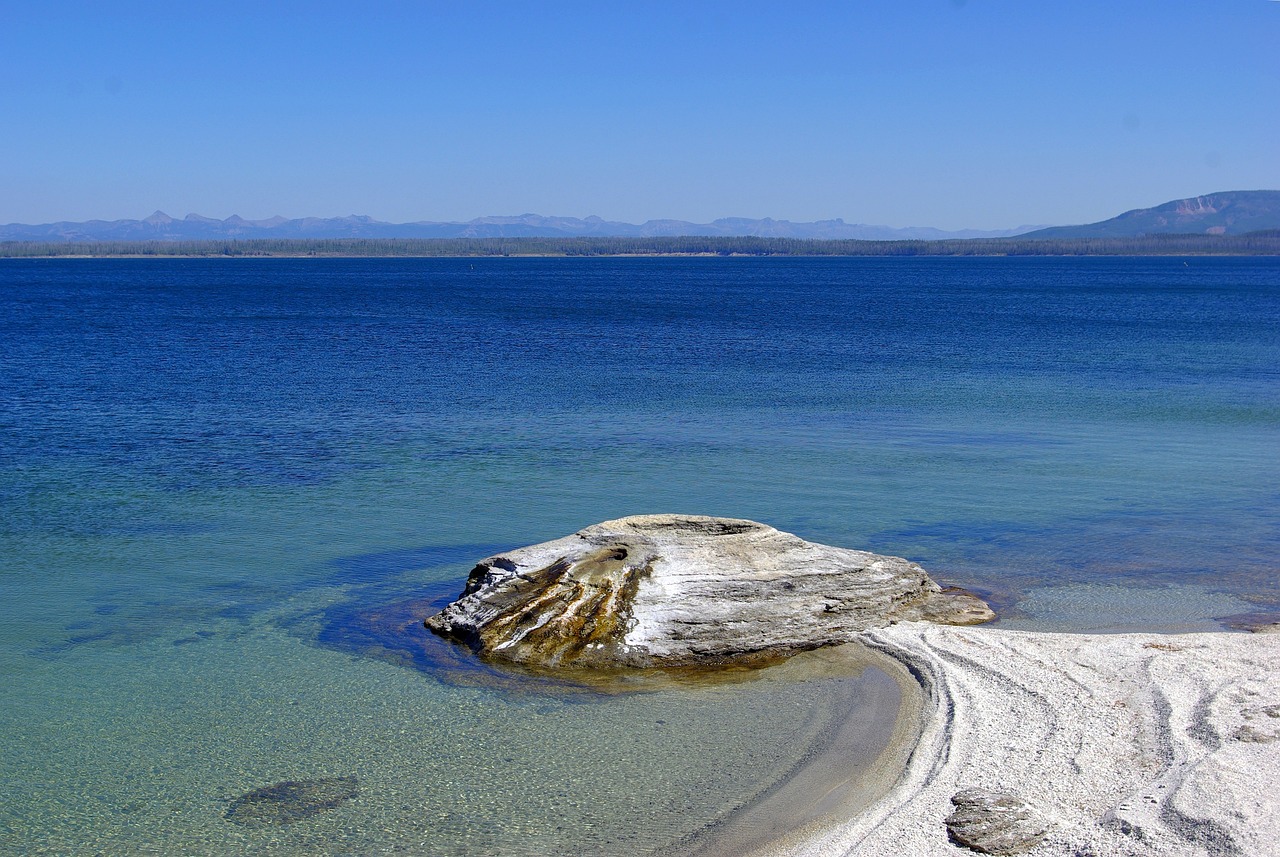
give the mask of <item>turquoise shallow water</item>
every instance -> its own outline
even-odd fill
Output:
[[[1280,497],[1280,263],[1269,259],[691,260],[496,260],[29,261],[0,265],[0,665],[2,672],[0,849],[25,853],[420,853],[453,854],[644,853],[665,847],[751,800],[818,745],[832,722],[884,677],[765,681],[603,698],[452,673],[427,644],[405,636],[404,602],[449,597],[477,558],[629,513],[681,511],[754,518],[818,541],[909,556],[943,579],[988,593],[1008,626],[1074,630],[1219,628],[1229,616],[1275,614]],[[297,825],[250,831],[223,818],[236,795],[283,779],[357,775],[360,797]]]

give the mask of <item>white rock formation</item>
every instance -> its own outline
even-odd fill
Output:
[[[946,627],[906,622],[860,635],[860,640],[902,662],[924,688],[924,723],[899,783],[874,807],[858,815],[792,832],[766,847],[732,857],[879,857],[883,855],[973,855],[955,844],[946,823],[957,792],[974,789],[1015,793],[1033,805],[1046,834],[1030,853],[1042,857],[1274,857],[1280,853],[1280,635],[1231,633],[1090,635]],[[713,848],[700,854],[720,856]]]
[[[473,569],[463,595],[425,623],[434,632],[469,644],[485,655],[531,665],[555,667],[602,667],[703,664],[772,656],[847,641],[853,633],[904,619],[925,619],[953,624],[977,624],[995,616],[983,601],[959,590],[942,590],[919,566],[904,559],[811,543],[762,524],[744,520],[678,515],[648,515],[603,522],[570,536],[484,559]]]

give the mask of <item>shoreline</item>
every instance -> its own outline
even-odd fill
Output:
[[[1049,830],[1041,843],[1024,853],[1049,855],[1274,855],[1280,838],[1280,635],[1230,633],[1086,635],[943,626],[906,622],[863,634],[860,641],[899,662],[918,682],[926,710],[903,773],[883,798],[861,814],[830,814],[821,824],[804,825],[752,852],[753,857],[823,857],[827,855],[974,854],[950,842],[945,821],[953,810],[951,795],[971,786],[1012,793],[1024,799]]]
[[[977,258],[983,259],[1024,258],[1082,259],[1087,258],[1154,258],[1173,259],[1232,258],[1271,259],[1280,258],[1280,248],[1259,251],[1201,250],[1111,252],[996,252],[891,254],[867,252],[855,253],[713,252],[628,252],[583,254],[548,252],[427,254],[355,253],[191,253],[158,254],[150,253],[57,254],[51,255],[0,255],[0,261],[21,260],[51,261],[56,260],[104,260],[108,259],[141,260],[151,259],[164,260],[259,260],[270,259],[303,260],[401,259],[408,260],[444,259],[455,260],[504,259],[679,259],[710,258],[788,259]]]
[[[657,852],[667,857],[740,857],[745,854],[768,854],[777,842],[828,829],[833,818],[851,818],[870,810],[889,795],[905,773],[925,720],[926,706],[922,687],[900,661],[862,643],[855,642],[804,653],[792,659],[809,661],[808,669],[835,671],[872,669],[881,675],[877,685],[881,710],[891,704],[895,712],[891,722],[858,720],[845,716],[836,720],[810,754],[771,788],[710,827],[700,830],[673,848]]]

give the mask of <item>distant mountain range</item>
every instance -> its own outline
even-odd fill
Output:
[[[771,219],[723,218],[704,225],[678,220],[651,220],[639,225],[593,218],[550,217],[533,214],[484,217],[465,222],[433,222],[391,223],[356,214],[348,217],[247,220],[236,215],[222,220],[191,214],[180,220],[158,211],[143,220],[65,222],[37,225],[11,224],[0,227],[0,241],[82,242],[168,240],[370,238],[618,237],[727,236],[816,239],[863,239],[867,240],[996,238],[1015,235],[1037,227],[1028,226],[1006,230],[970,230],[948,231],[926,227],[900,228],[845,223],[842,219],[807,222],[795,222]]]
[[[1027,226],[1005,230],[943,230],[927,227],[898,228],[846,223],[841,219],[804,222],[771,219],[725,218],[702,224],[678,220],[651,220],[639,225],[593,218],[550,217],[533,214],[484,217],[465,222],[423,221],[397,224],[356,215],[346,217],[249,220],[234,216],[221,220],[190,214],[179,221],[159,211],[142,220],[63,222],[38,225],[11,224],[0,227],[0,241],[68,242],[209,240],[283,238],[287,239],[578,237],[751,237],[807,239],[930,240],[1009,237],[1074,239],[1083,238],[1119,238],[1166,233],[1235,234],[1280,228],[1280,191],[1256,190],[1223,192],[1168,202],[1153,208],[1133,210],[1096,224],[1048,227]]]
[[[1280,191],[1270,190],[1221,192],[1168,202],[1152,208],[1136,209],[1107,220],[1085,225],[1049,227],[1026,233],[1022,238],[1118,238],[1170,233],[1218,234],[1235,235],[1264,230],[1280,229]]]

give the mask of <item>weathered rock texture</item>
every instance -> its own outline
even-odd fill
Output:
[[[970,787],[957,793],[950,799],[956,810],[945,820],[949,836],[953,842],[982,854],[1003,855],[1021,854],[1032,849],[1044,839],[1049,829],[1049,824],[1021,798],[1010,793]]]
[[[603,667],[704,664],[815,648],[848,640],[851,633],[909,619],[975,625],[995,616],[983,601],[959,590],[943,590],[917,565],[904,559],[815,544],[753,521],[681,515],[648,515],[603,522],[567,537],[482,560],[471,573],[463,595],[425,623],[433,632],[468,644],[481,653],[523,664],[554,667]]]
[[[1030,853],[1042,857],[1277,857],[1280,840],[1280,741],[1256,740],[1280,723],[1280,635],[1201,633],[1173,635],[1048,633],[903,623],[861,634],[861,642],[902,662],[923,687],[925,713],[905,771],[894,791],[874,806],[793,848],[773,852],[791,857],[957,854],[943,820],[960,808],[952,799],[973,788],[1018,794],[1030,804],[1048,831]]]

